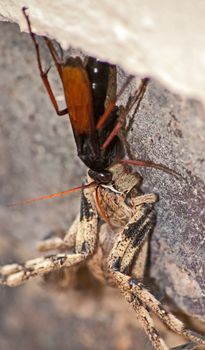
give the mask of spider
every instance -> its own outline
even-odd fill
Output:
[[[112,106],[102,110],[103,118],[99,117],[99,105],[93,104],[96,112],[92,118],[88,102],[86,106],[90,114],[81,120],[73,105],[70,112],[68,103],[68,108],[76,142],[79,156],[89,168],[85,181],[81,189],[81,201],[80,214],[76,218],[64,238],[54,236],[46,239],[39,244],[40,251],[59,250],[58,253],[30,260],[22,264],[13,264],[2,266],[0,270],[0,285],[16,286],[33,277],[46,274],[55,270],[72,267],[87,262],[96,277],[106,283],[119,289],[136,313],[138,319],[156,350],[167,350],[167,346],[155,328],[150,314],[150,310],[156,314],[172,331],[182,335],[190,341],[186,344],[174,349],[195,349],[197,344],[205,345],[205,337],[185,328],[183,323],[171,313],[165,310],[161,303],[157,300],[141,282],[144,274],[149,238],[155,226],[156,216],[154,205],[158,199],[157,195],[153,193],[144,194],[140,188],[142,179],[138,173],[132,173],[128,166],[121,159],[123,152],[123,144],[115,132],[110,134],[110,128],[118,128],[121,124],[117,121],[119,110]],[[55,99],[47,79],[47,72],[43,73],[40,61],[39,52],[35,37],[31,30],[29,19],[24,10],[30,32],[36,48],[38,62],[43,80],[55,109]],[[147,80],[144,80],[138,92],[129,102],[125,109],[129,111],[142,97]],[[87,83],[89,75],[78,60],[77,65],[75,61],[69,61],[69,73],[74,69],[81,72]],[[55,52],[48,38],[47,43],[56,64],[60,76],[62,79],[62,68],[57,61]],[[143,165],[158,167],[168,172],[168,169],[160,165],[144,162]],[[93,64],[99,66],[100,62],[91,59]],[[105,69],[110,68],[109,64],[103,63]],[[67,109],[62,112],[57,109],[59,114],[67,113]],[[93,99],[98,102],[97,97],[93,92]],[[102,91],[107,84],[102,83]],[[104,93],[102,106],[106,98]],[[99,128],[98,134],[95,130]]]
[[[194,349],[197,343],[205,345],[205,340],[193,331],[185,329],[183,323],[172,314],[166,311],[160,303],[141,282],[143,276],[146,259],[149,236],[155,226],[156,214],[153,204],[157,201],[157,197],[154,193],[144,194],[140,191],[141,178],[138,173],[131,173],[125,164],[116,164],[108,168],[112,176],[112,182],[106,185],[93,183],[93,179],[87,174],[87,184],[93,184],[89,187],[82,189],[80,217],[79,214],[63,239],[56,237],[45,239],[39,246],[40,250],[46,251],[56,249],[67,249],[67,253],[60,253],[30,260],[23,264],[13,264],[0,267],[0,283],[9,286],[16,286],[33,277],[45,274],[54,270],[66,267],[68,268],[87,261],[92,270],[92,264],[99,265],[94,269],[96,277],[110,285],[118,288],[136,312],[137,318],[141,323],[150,339],[155,349],[160,350],[168,349],[155,328],[149,312],[149,308],[173,331],[189,339],[191,343],[176,349]],[[111,230],[107,230],[105,221],[109,223]]]

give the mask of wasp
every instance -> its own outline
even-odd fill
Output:
[[[70,228],[63,238],[57,237],[49,237],[40,243],[39,248],[42,251],[58,250],[58,253],[30,260],[22,264],[13,264],[2,266],[0,270],[0,285],[16,286],[31,278],[65,268],[70,268],[87,263],[92,273],[102,282],[119,289],[122,294],[136,313],[137,318],[146,332],[152,344],[156,350],[167,350],[168,348],[156,329],[150,313],[151,310],[173,331],[189,340],[187,344],[177,347],[177,349],[195,349],[198,344],[205,345],[205,338],[190,330],[186,329],[183,323],[171,313],[167,311],[142,282],[145,268],[149,238],[155,226],[156,220],[156,212],[154,206],[158,199],[157,195],[153,193],[143,193],[141,189],[142,178],[137,172],[132,173],[127,164],[150,166],[172,173],[169,169],[163,166],[149,162],[131,161],[123,161],[124,151],[124,145],[117,133],[123,122],[125,116],[134,105],[139,103],[146,89],[148,79],[143,79],[134,97],[128,100],[128,104],[122,113],[116,105],[117,96],[115,87],[112,101],[107,103],[107,91],[112,90],[116,79],[116,66],[106,63],[89,56],[84,64],[79,57],[67,59],[64,64],[59,63],[58,55],[50,40],[45,38],[46,43],[53,58],[64,89],[66,108],[60,111],[47,76],[48,72],[44,72],[42,68],[39,49],[35,35],[32,31],[30,21],[25,9],[22,9],[28,24],[30,34],[35,46],[38,65],[42,79],[52,103],[58,115],[63,115],[68,113],[72,126],[78,154],[80,158],[88,168],[85,181],[81,187],[81,202],[80,211]],[[129,83],[131,76],[125,84]]]

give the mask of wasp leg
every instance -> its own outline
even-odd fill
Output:
[[[71,267],[85,260],[89,256],[93,254],[97,243],[97,226],[98,218],[97,211],[94,205],[93,194],[94,189],[89,188],[82,191],[81,210],[80,220],[78,226],[72,227],[73,232],[77,227],[75,249],[74,253],[68,253],[70,254],[62,253],[38,258],[30,260],[23,264],[13,264],[2,266],[0,269],[0,284],[4,285],[13,286],[19,285],[30,278],[45,274],[54,270],[63,268],[64,267]]]
[[[31,25],[29,17],[26,13],[26,9],[25,6],[22,10],[28,25],[29,32],[35,48],[38,66],[43,83],[46,89],[52,104],[57,114],[57,115],[62,116],[68,113],[67,107],[66,109],[60,110],[59,109],[56,99],[50,84],[47,75],[48,77],[48,70],[46,71],[44,71],[42,66],[40,54],[39,45],[36,39],[36,37],[34,33],[32,31]],[[60,64],[57,68],[60,76],[62,76],[62,74],[60,72]]]
[[[62,83],[63,83],[62,72],[62,64],[64,63],[60,63],[60,61],[63,62],[63,58],[62,56],[61,61],[56,50],[53,44],[50,39],[49,39],[46,37],[44,37],[44,40],[47,46],[54,61],[54,63],[58,72],[60,78]],[[63,55],[62,53],[61,51],[61,55]],[[60,48],[60,45],[59,46]]]
[[[119,118],[114,128],[103,144],[102,147],[102,149],[106,149],[113,139],[118,133],[119,131],[123,126],[125,124],[126,118],[129,113],[136,103],[136,105],[134,115],[136,114],[138,109],[139,109],[140,104],[146,90],[149,80],[148,78],[144,78],[143,80],[142,78],[140,85],[137,89],[133,96],[128,100],[127,104]],[[107,113],[106,118],[107,120],[107,116],[110,116]]]
[[[99,129],[104,125],[106,121],[109,117],[114,108],[115,108],[116,104],[121,96],[124,92],[127,87],[134,78],[135,77],[130,75],[126,80],[122,87],[121,88],[119,92],[116,97],[111,98],[111,99],[107,104],[106,108],[103,114],[104,115],[101,115],[96,127],[98,129]]]

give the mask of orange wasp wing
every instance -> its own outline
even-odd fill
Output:
[[[83,66],[81,60],[76,58],[75,59],[69,58],[63,68],[62,76],[64,91],[66,102],[68,109],[69,115],[74,132],[76,136],[93,134],[95,131],[94,119],[93,114],[93,103],[91,87],[87,72]]]

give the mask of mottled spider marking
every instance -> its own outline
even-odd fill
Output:
[[[41,243],[40,248],[46,251],[56,248],[64,252],[30,260],[23,264],[17,264],[7,265],[0,268],[0,284],[11,286],[17,285],[32,277],[44,274],[61,268],[77,266],[81,263],[87,262],[93,273],[99,280],[111,285],[117,287],[134,310],[140,323],[146,332],[152,344],[156,350],[167,350],[168,348],[156,329],[149,311],[150,309],[173,331],[187,338],[190,342],[175,348],[175,350],[195,350],[198,344],[205,345],[204,337],[192,331],[185,329],[184,324],[172,314],[164,309],[160,302],[156,299],[140,281],[143,276],[146,259],[149,236],[155,225],[156,215],[154,204],[158,199],[155,194],[143,194],[140,189],[140,176],[129,172],[127,168],[121,164],[116,164],[108,169],[112,174],[112,183],[105,185],[96,185],[82,190],[80,213],[77,217],[64,238],[49,237]],[[109,222],[107,229],[99,223],[102,219]],[[93,181],[88,175],[87,184]],[[100,215],[102,211],[106,213],[106,217]]]

